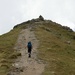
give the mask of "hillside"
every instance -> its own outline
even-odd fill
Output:
[[[35,36],[39,42],[39,45],[37,49],[38,53],[37,54],[37,59],[35,60],[40,60],[46,65],[43,73],[41,74],[44,75],[75,75],[75,48],[74,44],[75,46],[75,32],[74,32],[68,27],[66,27],[51,21],[52,20],[45,20],[41,15],[39,18],[30,20],[23,23],[17,25],[8,33],[1,36],[0,37],[0,60],[1,58],[0,63],[0,75],[7,75],[10,70],[12,67],[12,65],[17,58],[20,57],[21,57],[21,53],[16,51],[14,48],[17,41],[18,37],[21,33],[20,32],[25,29],[31,28],[30,32],[34,32]]]

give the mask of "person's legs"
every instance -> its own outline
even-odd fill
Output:
[[[29,48],[28,51],[29,57],[31,57],[31,48]]]
[[[29,57],[31,57],[31,53],[29,53]]]

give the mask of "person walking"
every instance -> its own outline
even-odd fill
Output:
[[[31,57],[32,45],[31,41],[29,41],[27,46],[28,50],[28,53],[29,57],[28,55],[29,59]]]

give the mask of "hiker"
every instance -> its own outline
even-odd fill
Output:
[[[28,47],[28,51],[29,57],[31,57],[32,45],[30,41],[29,40],[27,47]]]

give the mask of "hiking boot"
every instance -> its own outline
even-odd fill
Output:
[[[29,54],[29,59],[31,56],[31,54]]]

